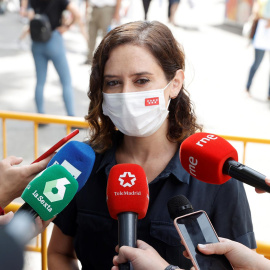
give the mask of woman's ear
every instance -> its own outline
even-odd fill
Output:
[[[184,79],[185,78],[184,71],[182,69],[178,69],[176,73],[174,78],[173,78],[171,83],[170,98],[173,99],[177,97],[183,85]]]

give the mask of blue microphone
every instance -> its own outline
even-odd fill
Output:
[[[76,141],[70,141],[61,148],[54,156],[46,167],[50,167],[51,165],[58,164],[64,167],[68,171],[69,171],[74,178],[78,181],[78,191],[84,186],[90,175],[94,165],[95,161],[95,153],[93,149],[87,144],[82,142]]]

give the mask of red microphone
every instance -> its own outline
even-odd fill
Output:
[[[227,141],[221,137],[213,134],[201,132],[192,135],[183,142],[180,147],[180,160],[183,167],[186,171],[197,179],[204,182],[212,184],[222,184],[229,180],[232,177],[240,181],[259,189],[270,192],[270,187],[265,182],[266,176],[238,162],[238,155],[236,149]]]
[[[137,220],[145,217],[148,208],[149,200],[149,194],[147,178],[145,173],[142,167],[136,164],[119,164],[114,166],[113,166],[110,172],[107,185],[107,203],[109,212],[111,217],[118,220],[118,242],[120,248],[122,245],[136,247],[137,235]],[[125,264],[119,265],[119,269],[133,269],[129,262]]]

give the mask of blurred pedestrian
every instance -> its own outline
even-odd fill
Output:
[[[176,25],[175,20],[175,14],[177,10],[178,6],[180,2],[180,0],[169,0],[168,11],[168,18],[170,23],[174,25]]]
[[[147,20],[147,16],[151,0],[143,0],[144,15],[144,19]]]
[[[246,86],[246,90],[249,95],[250,93],[250,89],[254,76],[260,65],[263,59],[265,52],[270,49],[270,44],[266,44],[266,46],[263,44],[266,40],[270,41],[269,37],[270,33],[270,0],[258,0],[254,2],[252,10],[253,15],[255,19],[259,19],[258,24],[253,40],[253,45],[255,54],[255,58],[253,63],[250,69],[248,79]],[[269,77],[268,99],[269,101],[270,99],[270,79]],[[263,27],[262,31],[259,31],[259,27]]]
[[[85,38],[87,38],[86,34],[84,30],[84,26],[81,20],[80,14],[76,6],[68,0],[30,0],[30,4],[33,10],[32,17],[36,14],[46,14],[50,23],[52,32],[49,40],[45,42],[32,41],[32,52],[35,64],[37,81],[35,91],[35,100],[38,113],[45,113],[43,93],[47,74],[48,61],[51,60],[59,76],[63,91],[63,97],[67,114],[70,116],[75,116],[74,105],[74,97],[70,72],[66,55],[66,51],[62,34],[67,31],[74,22],[78,23],[81,31]],[[63,24],[62,15],[65,10],[69,11],[73,19],[67,24]],[[32,18],[29,18],[31,22]]]
[[[121,0],[92,0],[88,3],[89,0],[86,0],[86,8],[89,13],[88,32],[88,53],[87,58],[84,64],[91,64],[93,56],[94,51],[96,46],[96,41],[98,34],[99,29],[102,33],[101,36],[104,37],[107,33],[111,24],[120,24],[120,14]]]

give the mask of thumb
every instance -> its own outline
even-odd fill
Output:
[[[141,240],[137,240],[137,247],[140,249],[145,250],[150,248],[151,249],[153,248],[145,242]]]
[[[23,159],[22,157],[10,156],[6,158],[8,159],[7,160],[8,162],[11,166],[20,164],[23,160]]]
[[[14,215],[14,213],[12,212],[8,212],[8,213],[2,216],[0,216],[0,225],[4,225],[10,222]]]
[[[222,241],[217,243],[205,244],[198,244],[198,246],[197,246],[200,252],[207,255],[212,254],[216,254],[220,255],[225,254],[231,251],[232,249],[231,241],[226,239],[222,239]]]
[[[116,259],[116,260],[118,264],[125,263],[125,262],[134,260],[136,257],[135,252],[136,254],[136,249],[133,248],[128,246],[122,246],[122,248],[121,246],[119,250],[119,254]]]

